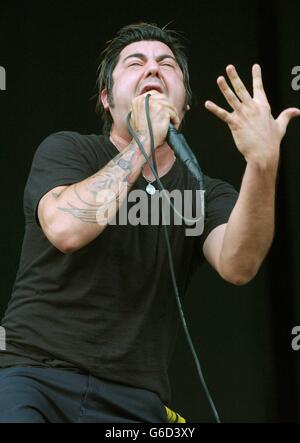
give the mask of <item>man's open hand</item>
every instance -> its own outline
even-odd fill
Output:
[[[231,82],[233,89],[231,89],[223,76],[218,77],[217,83],[226,100],[233,110],[231,113],[220,107],[210,101],[205,101],[205,107],[219,118],[227,123],[232,133],[236,145],[247,161],[252,160],[266,162],[278,161],[280,144],[282,139],[285,134],[288,123],[293,117],[300,116],[300,110],[296,108],[289,108],[284,111],[275,120],[272,115],[270,106],[264,90],[261,73],[260,65],[256,64],[252,67],[253,87],[253,98],[249,93],[239,77],[235,68],[233,65],[227,65],[226,70],[227,74]]]

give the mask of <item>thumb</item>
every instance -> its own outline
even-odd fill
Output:
[[[295,117],[300,116],[300,109],[296,108],[288,108],[280,113],[276,120],[278,123],[280,130],[283,136],[284,135],[286,131],[288,125],[291,119]]]

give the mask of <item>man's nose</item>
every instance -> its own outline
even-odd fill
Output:
[[[159,76],[160,74],[160,66],[158,62],[154,60],[150,60],[152,61],[148,61],[148,62],[146,65],[145,77],[152,76]]]

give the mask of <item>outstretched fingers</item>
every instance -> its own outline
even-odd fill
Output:
[[[224,109],[215,104],[214,102],[207,100],[205,103],[205,105],[206,109],[213,113],[215,115],[219,118],[225,122],[229,124],[231,121],[231,114]]]
[[[226,72],[230,80],[235,92],[237,96],[241,101],[242,102],[246,104],[250,102],[251,102],[252,98],[248,91],[247,90],[244,84],[238,75],[236,68],[232,65],[228,65],[226,68]]]
[[[262,76],[260,65],[256,64],[254,64],[252,68],[253,86],[253,98],[256,99],[262,99],[268,102],[264,89],[263,85]]]
[[[205,107],[222,120],[229,124],[234,124],[239,116],[246,114],[247,116],[247,110],[252,110],[255,102],[258,102],[268,109],[270,108],[264,89],[262,79],[261,69],[258,64],[254,64],[252,68],[253,90],[253,98],[249,93],[233,65],[227,65],[226,70],[227,76],[231,83],[231,85],[227,82],[224,76],[218,76],[217,83],[219,88],[226,100],[233,110],[234,112],[228,112],[209,100],[205,102]]]
[[[223,76],[219,76],[217,80],[217,84],[218,84],[220,90],[224,96],[228,103],[232,108],[233,110],[237,110],[240,108],[241,104],[240,100],[237,97],[233,92],[228,85],[228,84]]]

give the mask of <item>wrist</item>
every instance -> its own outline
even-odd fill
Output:
[[[250,172],[253,177],[256,177],[256,179],[263,180],[268,183],[273,187],[276,182],[279,162],[279,157],[278,159],[272,158],[271,159],[265,158],[252,158],[247,160],[247,167],[246,169]]]
[[[279,147],[277,148],[267,149],[260,149],[259,152],[252,152],[247,156],[244,157],[248,165],[258,170],[265,171],[277,171],[279,162],[280,155],[280,151]]]

